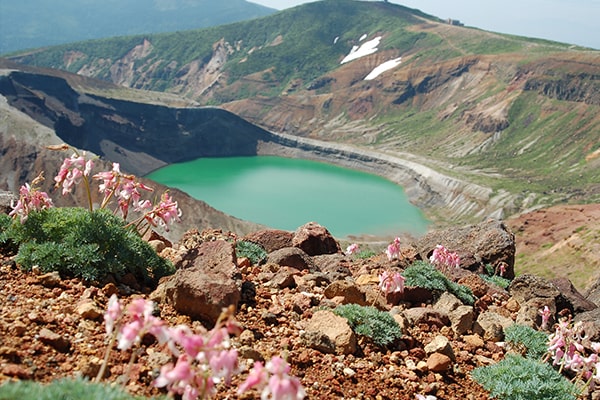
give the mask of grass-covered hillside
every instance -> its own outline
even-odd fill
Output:
[[[499,34],[469,27],[455,26],[418,11],[390,3],[343,0],[327,0],[310,3],[250,21],[185,32],[124,37],[64,45],[12,57],[18,62],[66,70],[140,89],[157,90],[185,96],[201,104],[222,106],[269,130],[329,141],[342,142],[422,164],[444,174],[491,190],[486,202],[501,204],[509,214],[544,205],[567,202],[592,202],[600,199],[600,52],[549,41]]]

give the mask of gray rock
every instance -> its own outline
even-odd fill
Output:
[[[473,325],[475,318],[475,313],[473,307],[464,305],[461,305],[456,309],[452,311],[448,314],[450,321],[451,326],[454,332],[460,335],[464,335],[473,329]]]
[[[441,244],[451,251],[458,253],[461,258],[461,267],[471,270],[482,270],[487,264],[491,264],[495,269],[503,262],[506,268],[505,278],[514,279],[514,263],[516,246],[514,235],[504,223],[493,218],[479,224],[466,226],[461,228],[454,227],[447,229],[434,231],[427,234],[416,243],[417,250],[423,260],[428,260],[437,244]]]
[[[473,331],[477,334],[484,338],[484,340],[497,341],[502,341],[504,338],[504,329],[514,324],[513,320],[492,311],[487,311],[480,314],[474,324]]]
[[[317,271],[324,273],[329,278],[330,282],[343,279],[352,275],[350,270],[351,262],[347,257],[339,253],[333,254],[318,255],[311,258]]]
[[[596,309],[598,306],[591,301],[586,299],[574,286],[571,281],[565,278],[559,278],[551,281],[554,285],[566,299],[571,306],[574,314],[578,314],[582,312],[590,311]]]
[[[299,270],[305,270],[303,269],[314,270],[314,268],[311,258],[302,250],[295,247],[286,247],[272,252],[268,254],[267,261],[268,264],[276,264],[282,266],[286,266],[295,268]]]
[[[585,333],[585,337],[591,341],[600,342],[600,307],[593,310],[581,313],[575,316],[574,321],[575,323],[580,322],[583,324],[582,328]]]
[[[66,338],[46,328],[42,328],[38,334],[38,338],[41,342],[50,346],[62,353],[69,353],[71,346],[71,342]]]
[[[431,308],[425,307],[415,307],[404,310],[402,313],[402,316],[407,319],[409,323],[413,326],[417,324],[426,324],[430,326],[436,326],[439,328],[449,325],[449,319],[447,315]]]

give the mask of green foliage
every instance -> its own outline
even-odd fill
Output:
[[[346,304],[338,307],[332,311],[337,315],[346,318],[350,326],[356,334],[365,336],[371,338],[374,344],[381,347],[386,347],[394,343],[396,340],[401,338],[401,329],[399,325],[389,313],[379,310],[374,307],[362,306],[355,304]]]
[[[91,383],[81,378],[75,379],[64,379],[58,380],[46,385],[32,381],[28,381],[6,382],[0,386],[0,400],[11,400],[15,399],[30,400],[127,400],[143,399],[140,397],[134,397],[124,391],[119,387],[114,387],[104,384]]]
[[[377,253],[371,250],[360,250],[359,252],[355,254],[355,257],[359,259],[368,259],[376,255]]]
[[[541,359],[547,352],[548,340],[548,336],[545,332],[538,331],[528,326],[518,324],[514,324],[506,328],[504,332],[505,334],[505,341],[516,347],[522,346],[525,348],[527,357],[534,359]]]
[[[0,249],[11,251],[16,251],[16,247],[11,239],[8,235],[8,231],[14,220],[6,214],[0,214]]]
[[[104,209],[90,212],[85,209],[60,207],[30,213],[24,225],[16,221],[5,231],[8,238],[19,245],[16,261],[27,271],[37,264],[43,272],[57,271],[64,276],[80,277],[87,280],[99,280],[110,274],[121,276],[131,273],[140,281],[150,285],[156,284],[159,279],[174,272],[171,264],[157,255],[147,242],[143,241],[133,229],[126,229],[122,220]]]
[[[503,289],[507,289],[511,282],[511,281],[507,279],[497,275],[489,275],[481,274],[480,276],[487,282],[495,285]]]
[[[472,373],[472,378],[489,391],[492,398],[504,400],[576,400],[577,388],[548,364],[515,354],[509,353],[502,361],[489,366],[476,368]]]
[[[245,257],[249,259],[254,265],[258,265],[262,263],[267,257],[267,253],[264,248],[260,245],[256,243],[248,241],[243,240],[236,242],[236,257]]]
[[[411,286],[424,288],[436,292],[441,292],[448,291],[460,299],[463,303],[471,305],[474,303],[475,299],[470,288],[450,281],[444,274],[437,270],[434,266],[427,262],[421,261],[417,261],[407,268],[403,273],[405,279],[405,286]]]

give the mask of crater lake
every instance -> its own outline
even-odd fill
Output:
[[[184,191],[194,198],[201,200],[222,211],[238,218],[285,230],[293,230],[313,220],[325,227],[336,237],[371,235],[384,237],[405,234],[419,235],[425,233],[429,224],[422,211],[410,203],[402,187],[379,176],[320,162],[271,156],[202,158],[187,162],[169,165],[151,173],[146,177],[158,182]]]

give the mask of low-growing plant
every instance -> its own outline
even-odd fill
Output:
[[[82,378],[76,378],[74,379],[62,379],[54,381],[48,384],[43,384],[39,382],[29,381],[6,382],[0,386],[0,400],[28,399],[43,400],[76,400],[80,399],[93,400],[140,400],[144,398],[140,397],[135,397],[129,394],[119,387],[110,386],[106,384],[92,383]],[[164,396],[159,399],[167,399]]]
[[[355,333],[370,338],[376,346],[386,347],[391,345],[402,336],[401,329],[399,325],[389,313],[379,310],[374,307],[366,306],[361,306],[357,304],[347,304],[336,307],[333,312],[337,315],[347,319],[350,326]]]
[[[504,329],[505,337],[505,341],[509,343],[509,345],[516,347],[523,347],[525,355],[529,358],[540,360],[548,351],[548,335],[531,327],[519,324],[514,324]]]
[[[474,369],[471,374],[474,380],[490,392],[491,398],[506,400],[576,400],[578,392],[577,387],[563,377],[560,373],[552,368],[549,364],[509,352],[504,359],[495,364]]]
[[[63,276],[78,277],[88,280],[98,280],[112,274],[118,277],[130,273],[145,284],[155,284],[161,277],[174,273],[174,267],[166,260],[158,256],[151,246],[141,238],[133,228],[125,228],[125,221],[106,210],[88,211],[82,208],[60,207],[30,212],[26,221],[22,224],[15,220],[5,232],[7,237],[19,245],[18,252],[15,260],[24,270],[29,270],[37,264],[43,272],[57,271]]]
[[[503,289],[507,289],[511,282],[511,281],[498,275],[491,275],[480,274],[481,278],[485,280],[487,282],[495,285]]]
[[[260,245],[250,241],[243,240],[236,242],[235,248],[237,257],[245,257],[249,259],[254,265],[258,265],[265,261],[267,257],[267,253],[265,249]]]
[[[447,291],[453,294],[464,303],[471,305],[474,303],[475,299],[470,288],[450,281],[446,276],[429,263],[424,261],[417,261],[403,271],[403,275],[405,278],[405,286],[420,287],[436,292],[442,292]]]

